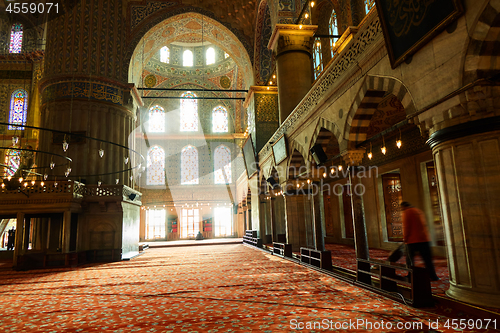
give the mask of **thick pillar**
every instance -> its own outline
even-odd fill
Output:
[[[317,26],[307,25],[302,26],[295,25],[277,24],[269,43],[268,48],[273,50],[276,54],[277,70],[277,76],[279,103],[279,120],[281,125],[312,87],[312,58],[311,54],[313,39]]]
[[[287,243],[292,245],[292,251],[297,252],[300,250],[300,247],[306,247],[306,230],[305,226],[306,216],[305,207],[306,197],[303,195],[290,195],[285,197],[286,223],[286,235]]]
[[[17,212],[16,229],[15,240],[13,258],[13,267],[16,267],[18,264],[18,256],[21,256],[25,254],[26,249],[24,249],[23,244],[24,244],[23,240],[24,232],[24,224],[25,214],[20,212],[18,214]]]
[[[500,307],[500,145],[500,115],[444,128],[433,133],[428,142],[432,149],[436,166],[439,193],[445,232],[445,237],[450,275],[450,288],[446,293],[451,297],[465,302],[498,308]]]
[[[129,156],[128,145],[129,134],[133,131],[135,122],[130,95],[131,86],[127,83],[128,65],[124,63],[126,39],[122,0],[83,0],[78,2],[72,10],[48,22],[46,55],[44,63],[44,76],[40,83],[42,101],[41,112],[42,116],[41,123],[43,127],[76,134],[68,135],[41,131],[40,136],[41,150],[67,156],[72,159],[70,176],[75,180],[86,180],[87,184],[95,184],[100,180],[105,184],[115,184],[117,178],[120,184],[129,184],[131,172],[120,172],[132,165],[125,166],[124,159]],[[48,174],[51,180],[55,177],[63,178],[69,162],[56,155],[40,154],[37,161],[38,167],[47,167],[42,172]],[[103,143],[74,135],[78,134],[103,140]],[[70,144],[66,154],[62,148],[64,139]],[[49,168],[51,157],[57,166],[52,170]],[[126,148],[121,148],[107,143],[107,141],[119,144]],[[99,151],[102,147],[105,156],[99,157]],[[96,35],[96,31],[106,31]],[[138,160],[131,156],[131,161]]]
[[[320,189],[317,194],[313,196],[312,201],[313,199],[313,213],[314,229],[315,249],[319,251],[325,251],[324,237],[323,230],[323,215],[322,211],[323,201],[323,194]]]
[[[356,167],[360,164],[365,150],[350,150],[342,154],[344,161],[350,167],[349,178],[349,182],[351,185],[351,201],[354,232],[354,239],[355,243],[356,257],[360,259],[369,259],[369,253],[366,228],[364,211],[362,193],[361,189],[364,185],[361,183],[361,179],[357,175]]]
[[[63,214],[62,236],[62,244],[61,249],[62,253],[69,253],[70,251],[70,244],[71,224],[71,211],[65,211]]]
[[[277,232],[276,219],[275,213],[276,215],[275,200],[277,200],[273,197],[271,197],[269,201],[270,219],[271,224],[271,228],[272,242],[278,242]]]

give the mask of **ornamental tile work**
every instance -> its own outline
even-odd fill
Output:
[[[131,5],[131,20],[130,24],[132,29],[136,28],[139,24],[149,16],[153,14],[157,11],[166,8],[173,7],[179,4],[176,2],[149,2],[145,5]]]
[[[256,123],[263,122],[278,122],[279,118],[278,95],[276,94],[262,94],[256,93],[255,96]]]
[[[80,98],[110,102],[114,104],[122,105],[123,101],[123,90],[115,87],[100,83],[78,82],[60,82],[52,85],[44,89],[42,96],[42,103],[63,99]]]
[[[130,55],[131,60],[130,64],[130,68],[135,70],[134,77],[140,77],[140,69],[144,67],[143,64],[147,64],[153,57],[158,55],[161,48],[178,40],[178,36],[184,36],[194,42],[199,42],[203,40],[214,45],[230,54],[233,61],[242,69],[245,74],[244,78],[246,82],[252,82],[252,66],[249,54],[254,53],[247,51],[251,48],[246,49],[243,43],[235,35],[232,31],[208,16],[204,16],[203,21],[198,13],[181,13],[181,14],[170,17],[162,21],[157,22],[146,31],[142,39],[131,42],[135,46]],[[172,60],[172,64],[181,64],[180,59],[177,59],[178,50],[172,45],[171,54]],[[194,25],[200,25],[203,24],[203,38],[200,29],[196,29]],[[149,41],[144,44],[144,40]]]

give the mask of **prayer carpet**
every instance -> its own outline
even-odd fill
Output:
[[[216,245],[212,246],[150,249],[144,254],[129,261],[83,266],[72,269],[44,269],[21,272],[0,268],[0,314],[0,327],[2,332],[253,332],[310,332],[333,331],[424,332],[432,328],[439,332],[453,332],[451,318],[412,308],[297,264],[244,245]],[[469,327],[468,331],[479,331]]]

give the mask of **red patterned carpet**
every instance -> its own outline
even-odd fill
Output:
[[[354,271],[356,271],[356,256],[354,247],[340,244],[325,244],[325,248],[331,251],[332,255],[332,261],[333,265]],[[440,279],[440,281],[432,282],[431,285],[433,294],[444,295],[446,290],[449,288],[449,272],[446,258],[438,257],[434,257],[433,260],[436,272]],[[390,253],[390,251],[378,249],[369,249],[370,259],[387,260]],[[424,262],[418,254],[415,258],[415,262],[416,266],[425,267]],[[403,258],[397,263],[405,263],[405,259]]]
[[[86,332],[90,331],[109,332],[280,332],[297,331],[304,325],[303,331],[319,332],[331,327],[335,330],[396,332],[401,331],[418,331],[427,331],[429,320],[439,324],[438,332],[454,331],[443,327],[449,318],[409,307],[296,264],[243,245],[220,245],[212,246],[151,249],[141,256],[129,261],[97,265],[90,265],[68,270],[64,269],[38,270],[20,272],[0,268],[1,317],[0,324],[1,332]],[[306,329],[315,324],[317,329]]]

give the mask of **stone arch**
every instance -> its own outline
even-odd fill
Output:
[[[470,32],[470,40],[463,60],[464,64],[463,69],[462,85],[465,85],[478,79],[487,78],[500,74],[500,64],[497,45],[500,41],[498,35],[498,27],[500,24],[500,4],[496,1],[490,1],[485,4],[485,8],[481,11],[473,28]]]
[[[160,10],[148,20],[147,24],[140,24],[133,32],[125,52],[124,63],[124,67],[128,72],[128,82],[137,81],[141,76],[131,70],[132,67],[142,68],[142,62],[148,60],[152,53],[160,49],[165,43],[169,43],[173,41],[178,37],[175,30],[170,30],[173,27],[181,29],[179,21],[183,19],[194,21],[199,25],[198,20],[203,20],[205,27],[207,23],[213,28],[212,33],[207,32],[203,34],[205,40],[219,47],[232,56],[233,59],[244,74],[244,84],[249,87],[253,84],[253,72],[252,68],[253,50],[243,34],[237,30],[232,28],[225,23],[220,21],[212,12],[196,7],[185,7],[170,11],[167,9]],[[143,40],[154,41],[154,45],[147,45]],[[196,33],[184,33],[190,36]]]
[[[307,158],[308,156],[300,145],[298,145],[294,140],[294,145],[291,150],[289,156],[290,156],[288,160],[287,167],[287,172],[286,179],[292,179],[297,178],[301,174],[309,169],[309,162]]]
[[[397,97],[403,106],[407,116],[413,114],[416,110],[412,97],[409,91],[402,82],[394,78],[374,76],[369,75],[365,79],[355,98],[348,113],[341,146],[341,150],[349,148],[355,148],[357,144],[366,140],[366,134],[370,124],[371,119],[379,103],[385,95],[390,93]]]
[[[317,142],[320,135],[321,130],[324,129],[328,131],[336,138],[338,143],[339,138],[341,138],[341,132],[337,125],[323,118],[320,118],[318,122],[315,130],[311,138],[310,144],[309,145],[309,149],[311,149],[316,143]],[[323,142],[319,142],[317,143],[321,143]]]

